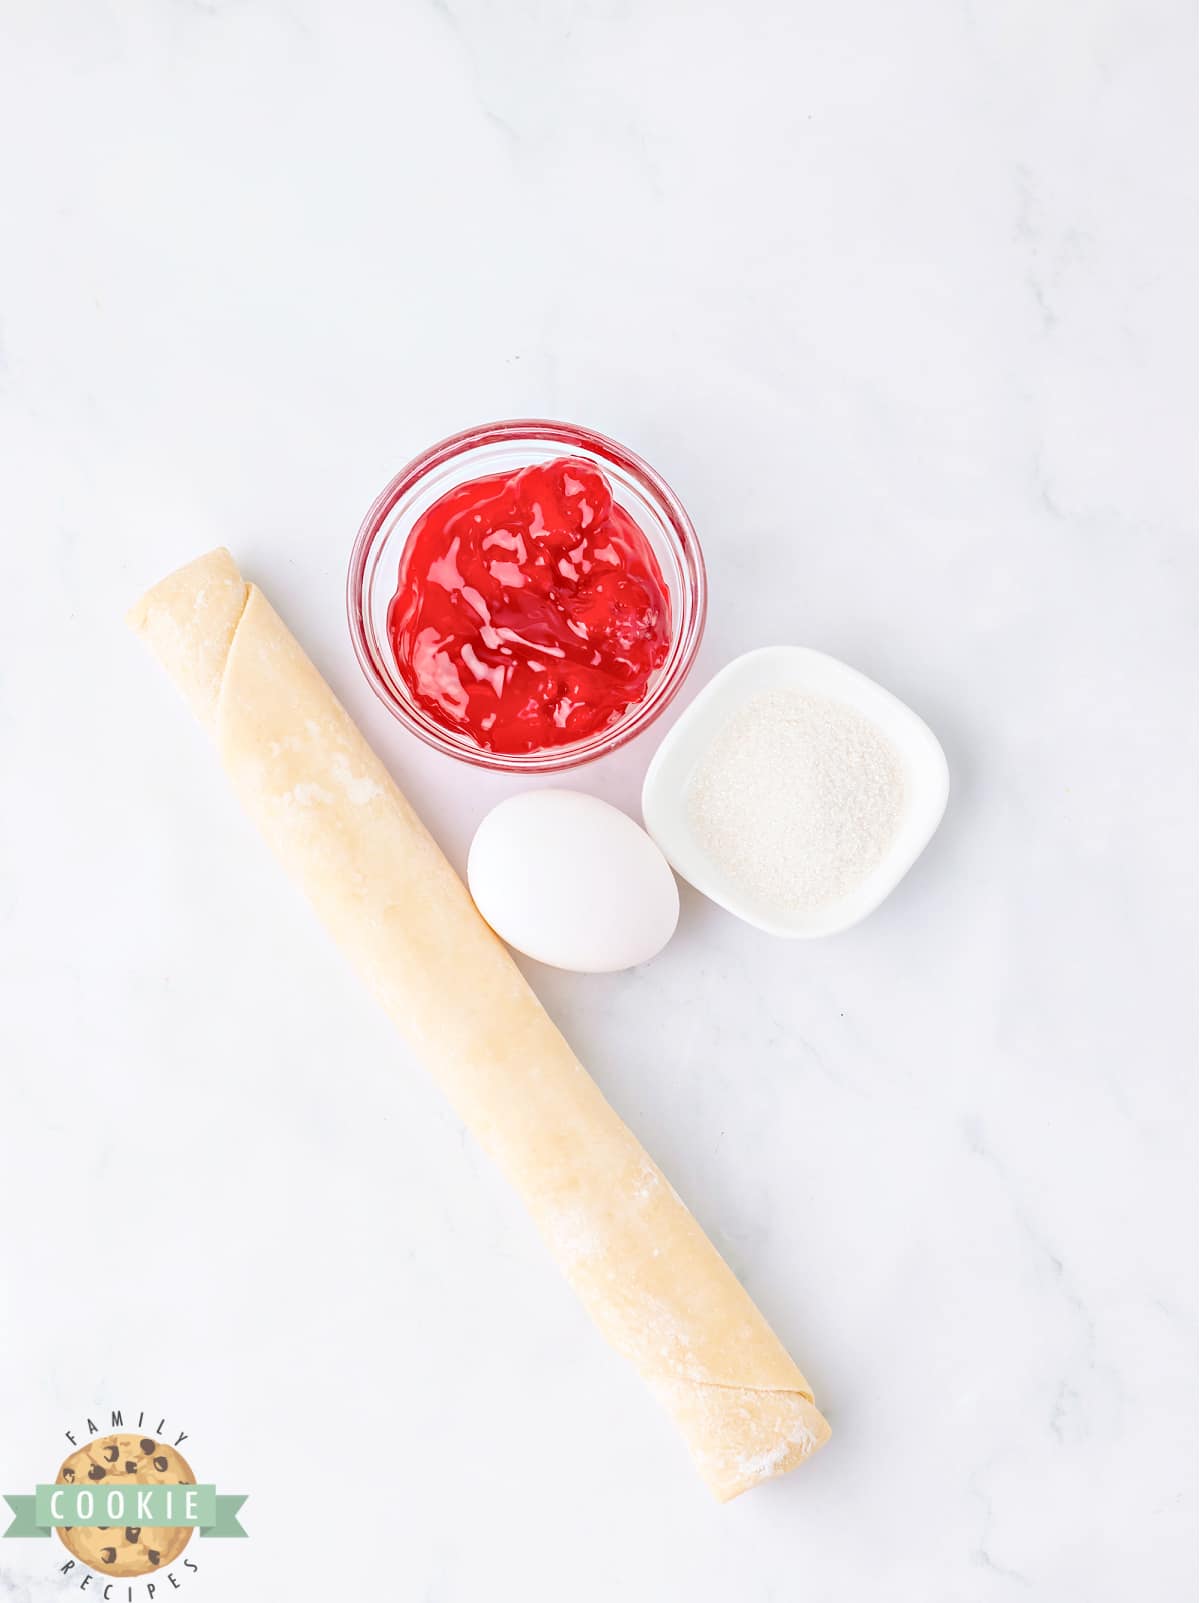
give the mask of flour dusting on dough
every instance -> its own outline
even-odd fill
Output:
[[[335,799],[331,793],[316,782],[307,781],[296,784],[291,791],[283,794],[281,799],[285,806],[294,806],[305,808],[315,805],[331,805]]]
[[[338,752],[333,759],[331,767],[334,780],[353,805],[362,806],[383,794],[383,787],[366,774],[356,775],[352,773],[348,759],[344,753]]]
[[[634,1191],[634,1200],[638,1202],[644,1202],[659,1188],[661,1181],[659,1174],[655,1168],[647,1161],[644,1165],[639,1179]]]
[[[594,1216],[584,1207],[573,1206],[558,1210],[545,1221],[545,1235],[552,1252],[565,1269],[598,1257],[603,1249],[603,1241],[595,1226]]]
[[[800,1449],[802,1457],[807,1457],[816,1447],[816,1439],[812,1432],[800,1426],[786,1438],[761,1453],[745,1456],[738,1461],[737,1468],[739,1475],[751,1481],[763,1480],[777,1473],[791,1458],[793,1449]]]
[[[785,1441],[777,1444],[767,1451],[740,1459],[737,1466],[739,1474],[747,1478],[756,1480],[768,1477],[778,1470],[786,1460],[791,1444]]]

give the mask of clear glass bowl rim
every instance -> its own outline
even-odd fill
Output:
[[[356,659],[374,693],[399,722],[433,748],[462,761],[495,771],[521,774],[562,771],[611,753],[645,731],[674,698],[694,664],[707,617],[707,576],[693,523],[669,485],[643,458],[611,438],[585,427],[549,419],[511,419],[475,426],[443,439],[416,456],[393,477],[368,508],[353,545],[347,576],[347,617]],[[471,450],[498,443],[514,443],[526,439],[535,444],[551,443],[583,448],[624,471],[655,504],[676,547],[683,585],[682,615],[674,622],[668,668],[642,701],[631,706],[615,724],[573,745],[522,754],[493,753],[470,745],[397,696],[377,668],[365,617],[369,601],[364,584],[372,551],[397,503],[427,474]]]

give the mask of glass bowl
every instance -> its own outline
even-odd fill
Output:
[[[706,618],[707,588],[703,560],[691,521],[671,489],[647,463],[618,443],[583,427],[547,420],[511,420],[468,429],[429,448],[398,473],[376,499],[364,519],[353,548],[347,582],[348,621],[356,655],[370,685],[385,706],[408,729],[437,750],[483,768],[514,773],[557,772],[610,753],[647,729],[674,697],[695,660]],[[388,608],[397,587],[402,552],[417,519],[440,497],[467,480],[551,460],[566,453],[591,460],[608,477],[616,500],[640,527],[655,553],[671,601],[671,640],[665,660],[649,681],[645,695],[605,728],[573,743],[523,754],[497,753],[481,749],[469,737],[439,724],[416,700],[396,667],[387,627]]]

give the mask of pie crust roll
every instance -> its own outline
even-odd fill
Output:
[[[135,606],[129,617],[212,735],[234,790],[275,853],[466,1124],[516,1187],[559,1266],[607,1340],[634,1365],[679,1425],[705,1482],[722,1502],[800,1463],[830,1435],[805,1378],[663,1175],[607,1103],[540,1004],[508,953],[477,912],[463,884],[373,751],[260,590],[245,582],[228,551],[216,550],[166,578]]]

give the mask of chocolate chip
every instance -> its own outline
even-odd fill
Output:
[[[140,1449],[143,1454],[147,1454],[152,1453],[156,1444],[152,1439],[144,1438],[140,1442]]]
[[[135,1544],[140,1540],[141,1531],[141,1527],[127,1527],[125,1531],[125,1539],[127,1543]]]
[[[106,1547],[101,1550],[100,1557],[102,1562],[108,1564],[114,1563],[116,1559],[116,1550],[112,1547]]]
[[[106,1471],[102,1466],[96,1465],[91,1465],[88,1470],[88,1476],[89,1480],[96,1481],[102,1480],[106,1475]]]
[[[137,1465],[135,1461],[131,1460],[127,1460],[125,1463],[125,1472],[129,1474],[135,1474],[137,1471]]]
[[[113,1444],[105,1449],[104,1456],[108,1462],[116,1462],[119,1456],[119,1444]]]
[[[163,1472],[168,1468],[168,1459],[164,1456],[156,1456],[153,1460],[153,1464],[156,1470]]]
[[[62,1471],[63,1480],[67,1483],[74,1483],[76,1479],[76,1473],[73,1467],[64,1467]]]
[[[103,1530],[107,1530],[111,1528],[107,1526],[97,1526],[96,1529]]]
[[[147,1556],[151,1565],[157,1566],[160,1561],[160,1554],[157,1550],[149,1549]]]

